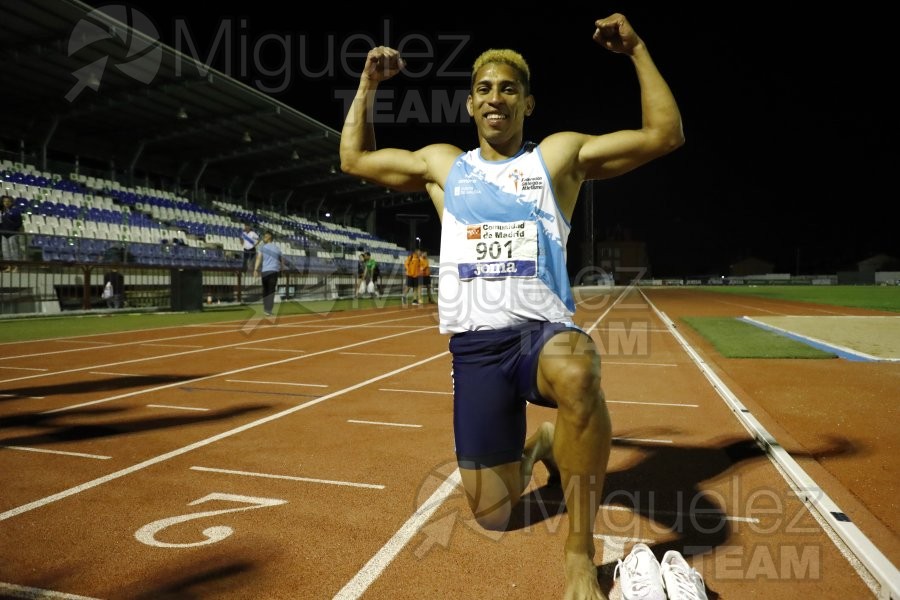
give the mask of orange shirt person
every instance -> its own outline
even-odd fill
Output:
[[[412,304],[418,304],[418,300],[419,254],[419,250],[416,249],[411,251],[405,261],[406,278],[403,290],[403,294],[401,300],[401,304],[404,305],[408,303],[408,296],[410,291],[414,291],[414,296]]]

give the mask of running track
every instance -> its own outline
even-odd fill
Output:
[[[482,531],[470,518],[456,478],[451,427],[450,366],[446,337],[438,334],[433,309],[383,309],[80,337],[0,345],[0,598],[119,599],[417,599],[562,598],[561,556],[566,517],[559,492],[543,487],[547,475],[539,466],[523,515],[501,534]],[[602,585],[617,599],[618,586],[610,590],[614,563],[638,540],[651,544],[658,557],[670,547],[682,551],[705,576],[710,599],[887,598],[899,549],[891,518],[873,491],[851,490],[845,476],[873,458],[855,458],[836,437],[787,428],[752,383],[777,364],[728,363],[677,324],[677,316],[732,310],[736,314],[799,314],[816,308],[742,298],[738,309],[700,294],[617,289],[614,295],[582,294],[577,320],[604,349],[603,375],[615,436],[604,501],[595,529]],[[799,493],[772,455],[772,447],[822,486],[824,500],[835,502],[862,531],[848,544],[817,511],[808,491]],[[899,365],[876,365],[863,377],[895,391]],[[770,435],[768,456],[740,418],[742,411]],[[553,417],[552,410],[531,406],[531,425]],[[844,440],[866,433],[841,431]]]

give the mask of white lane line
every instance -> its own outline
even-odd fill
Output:
[[[26,396],[18,394],[12,393],[1,393],[0,397],[9,398],[13,398],[36,399],[45,399],[45,396]]]
[[[99,600],[96,598],[66,593],[34,587],[23,586],[0,582],[0,592],[3,592],[3,598],[10,598],[32,600]]]
[[[652,363],[646,362],[624,361],[613,361],[602,359],[602,364],[605,365],[613,364],[618,365],[648,366],[663,367],[678,367],[678,364],[670,363]]]
[[[171,409],[175,410],[194,411],[202,412],[209,411],[209,408],[197,407],[189,407],[169,405],[153,404],[148,404],[147,407],[150,408]]]
[[[369,353],[347,352],[343,352],[339,354],[346,355],[373,356],[392,357],[415,357],[415,354],[408,354],[386,353]]]
[[[245,346],[248,342],[242,341],[234,343],[203,347],[197,349],[161,355],[151,356],[119,361],[100,365],[93,365],[34,375],[21,376],[0,381],[0,383],[7,383],[44,377],[50,377],[64,374],[136,363],[175,358],[195,354]],[[324,332],[305,332],[303,333],[295,333],[269,338],[260,342],[268,342],[295,338]],[[325,330],[324,333],[354,329],[356,325],[333,326],[330,330]],[[435,327],[432,325],[420,327],[419,329],[374,339],[389,339],[394,336]],[[413,317],[403,317],[397,320],[409,320]],[[189,336],[179,336],[171,339],[182,339]],[[355,347],[352,344],[344,348]],[[361,345],[366,342],[361,342],[355,345]],[[207,333],[197,335],[213,335]],[[173,384],[169,387],[179,384]],[[38,356],[46,356],[42,354]]]
[[[685,518],[689,518],[693,521],[723,520],[728,521],[750,523],[756,524],[760,523],[760,519],[751,517],[732,516],[722,511],[716,511],[704,509],[704,512],[699,513],[695,512],[686,512],[670,510],[663,510],[652,508],[646,516],[651,519],[657,521],[655,515],[670,517],[676,517],[683,521]],[[638,512],[632,507],[619,505],[601,504],[601,509],[612,512],[630,512],[636,515],[644,515],[644,513]],[[551,505],[562,506],[566,503],[562,500],[548,499],[542,499],[540,502],[546,505]],[[594,534],[594,538],[600,538],[605,536],[599,534]],[[647,544],[647,541],[634,539],[634,541],[643,541]],[[622,538],[627,540],[633,538]],[[609,561],[604,559],[604,563]]]
[[[275,381],[253,380],[230,379],[226,379],[225,382],[247,383],[271,385],[282,385],[306,387],[314,387],[325,388],[329,385],[323,384],[299,383]]]
[[[31,371],[48,371],[48,368],[31,368],[25,367],[5,366],[0,366],[0,369],[20,370]]]
[[[301,353],[305,353],[305,350],[286,349],[276,348],[269,348],[247,347],[239,346],[235,349],[244,351],[249,350],[256,351],[279,352]]]
[[[240,331],[240,329],[233,329],[235,330],[222,332],[218,331],[208,332],[186,335],[181,335],[170,337],[162,337],[154,339],[124,342],[118,343],[109,343],[105,349],[121,347],[144,345],[155,342],[161,342],[169,340],[181,340],[209,336],[213,336],[231,333],[233,331]],[[49,351],[37,353],[12,356],[0,358],[0,360],[6,360],[16,358],[29,358],[38,357],[45,358],[49,355],[90,351],[95,350],[92,348],[73,348],[75,349]],[[157,332],[166,329],[171,329],[174,327],[161,327],[163,328],[148,330],[139,330],[119,333],[139,333],[147,331]],[[39,340],[43,343],[51,340]],[[18,344],[29,343],[27,342],[18,342]],[[109,334],[95,334],[98,335],[111,335]],[[187,327],[191,326],[182,326],[182,328]],[[61,339],[58,341],[67,341]]]
[[[171,344],[149,343],[142,343],[141,346],[154,347],[162,347],[185,348],[203,348],[204,346],[200,345],[178,344]]]
[[[799,491],[806,507],[811,508],[810,512],[823,526],[823,532],[830,537],[832,530],[850,550],[859,563],[848,557],[848,561],[864,582],[869,583],[868,573],[874,578],[881,589],[872,591],[884,598],[900,598],[900,571],[806,472],[799,464],[725,384],[681,334],[672,320],[655,306],[641,290],[647,303],[669,328],[672,334],[742,425],[751,435],[789,485]]]
[[[347,422],[350,423],[362,424],[377,425],[382,425],[398,427],[419,428],[423,426],[419,424],[410,424],[398,423],[386,422],[372,421],[360,420],[348,419]]]
[[[609,313],[616,305],[620,303],[627,293],[629,288],[627,286],[622,292],[610,305],[588,328],[584,330],[589,336],[594,330],[596,330],[599,324]]]
[[[202,377],[143,389],[73,405],[45,411],[38,414],[51,414],[71,410],[124,398],[181,386],[186,386],[197,382],[255,370],[261,368],[274,366],[339,351],[345,348],[350,348],[364,345],[371,342],[380,341],[412,333],[417,331],[408,331],[354,343],[313,353],[246,367]],[[351,326],[334,327],[333,331],[342,331],[352,327]],[[192,354],[196,352],[204,352],[209,350],[209,347],[199,351],[194,350],[179,354]],[[307,335],[308,334],[291,334],[285,338]],[[139,362],[147,359],[136,359],[122,362]],[[432,327],[422,327],[418,331],[423,331]],[[74,369],[71,371],[78,371],[84,369]]]
[[[633,328],[613,326],[603,328],[603,331],[625,331],[629,333],[633,332]],[[664,328],[651,328],[641,327],[640,330],[642,332],[655,332],[668,333],[668,330]]]
[[[393,392],[411,393],[420,394],[429,394],[448,395],[452,395],[452,392],[437,391],[419,390],[408,389],[386,388],[379,388],[378,391]]]
[[[61,455],[102,460],[110,459],[110,456],[98,455],[73,452],[28,447],[16,446],[0,446],[0,448],[4,448],[14,450]]]
[[[670,403],[649,402],[629,401],[615,401],[607,400],[606,404],[626,404],[650,406],[677,407],[696,408],[700,405],[692,404]]]
[[[724,512],[705,510],[701,513],[666,510],[652,509],[649,516],[651,518],[655,515],[673,516],[681,518],[688,517],[694,520],[706,520],[713,519],[759,524],[760,518],[732,516]],[[635,508],[631,507],[616,505],[602,505],[605,510],[620,512],[624,511],[635,512]]]
[[[123,377],[143,377],[148,375],[135,374],[100,371],[90,371],[89,374],[102,375],[116,376]]]
[[[455,490],[461,481],[459,472],[456,468],[429,498],[419,506],[413,514],[387,542],[334,597],[333,600],[355,600],[364,594],[369,587],[380,575],[406,545],[420,530],[432,515]]]
[[[315,483],[373,489],[385,489],[384,485],[321,479],[304,477],[272,474],[206,467],[192,466],[191,470],[246,476],[275,479]]]
[[[78,339],[62,339],[56,340],[60,343],[75,343],[82,344],[105,345],[112,345],[112,342],[108,342],[94,341]]]
[[[618,437],[613,436],[612,440],[624,441],[627,442],[636,442],[656,444],[670,444],[674,443],[673,440],[655,439],[636,438]]]
[[[57,493],[8,510],[0,513],[0,521],[5,520],[69,497],[182,455],[294,413],[401,373],[418,367],[431,361],[449,355],[448,350],[440,353],[320,397],[248,423],[141,462]],[[415,332],[403,332],[370,340],[374,342]],[[353,345],[358,345],[369,342],[360,342]],[[422,329],[432,329],[433,325]]]

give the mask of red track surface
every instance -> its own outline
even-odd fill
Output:
[[[503,534],[482,531],[471,519],[460,490],[445,482],[454,475],[448,339],[437,333],[433,309],[388,309],[283,318],[274,323],[233,323],[0,345],[0,553],[0,598],[207,599],[414,599],[562,598],[562,544],[567,519],[560,492],[542,487],[547,473],[538,468],[526,513]],[[647,540],[659,557],[668,547],[681,550],[705,577],[710,598],[868,598],[876,595],[764,453],[661,318],[636,291],[625,296],[584,299],[576,318],[604,349],[603,375],[615,436],[604,504],[595,527],[602,584],[609,591],[614,563],[637,540]],[[895,517],[898,364],[857,363],[841,360],[725,360],[689,329],[677,329],[708,366],[892,563],[900,557]],[[648,299],[673,322],[683,315],[813,314],[814,306],[676,290],[650,290]],[[531,406],[530,426],[554,417],[553,410]]]

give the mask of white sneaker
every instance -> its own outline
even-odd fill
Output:
[[[705,590],[705,584],[700,573],[689,565],[680,553],[674,550],[670,550],[665,553],[661,562],[661,573],[669,600],[708,600]]]
[[[618,561],[613,576],[614,580],[620,577],[620,587],[623,600],[666,600],[664,585],[660,572],[660,565],[655,556],[648,546],[642,543],[637,543],[626,558]]]

